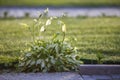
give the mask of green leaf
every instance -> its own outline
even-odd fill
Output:
[[[48,70],[49,69],[45,68],[41,71],[43,72],[47,72]]]
[[[28,60],[27,62],[26,60],[26,65],[29,65],[31,61],[32,60]]]
[[[52,65],[49,63],[47,63],[47,67],[50,68]]]
[[[39,59],[36,61],[36,65],[40,64],[41,63],[41,59]]]
[[[50,59],[46,58],[45,61],[48,62],[49,60]]]
[[[31,53],[27,53],[26,56],[26,57],[30,57],[32,54]]]
[[[25,62],[21,62],[18,66],[22,67],[23,66],[25,65]]]
[[[57,54],[59,54],[59,46],[60,45],[56,44],[55,49]]]
[[[45,61],[43,59],[41,62],[41,68],[44,68],[45,66]]]
[[[35,60],[31,61],[30,65],[33,66],[31,65],[35,65],[35,61],[33,61]]]
[[[55,64],[56,60],[55,62],[55,59],[51,58],[51,63],[54,64]]]
[[[70,69],[68,68],[64,67],[62,68],[66,71],[70,71]]]
[[[55,33],[52,38],[52,40],[56,39],[60,33]]]

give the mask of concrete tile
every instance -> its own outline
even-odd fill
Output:
[[[116,80],[120,80],[120,74],[115,74],[110,76],[113,78],[111,79]]]
[[[0,80],[8,80],[4,78],[5,77],[0,75]]]
[[[109,75],[92,75],[93,78],[97,80],[112,80],[111,76]]]
[[[102,75],[115,74],[119,74],[120,72],[120,65],[80,65],[79,70],[81,74],[86,75]]]
[[[90,75],[82,75],[83,80],[97,80],[95,79]]]
[[[84,80],[82,78],[78,73],[74,72],[55,72],[53,73],[9,73],[1,74],[0,76],[0,80]]]

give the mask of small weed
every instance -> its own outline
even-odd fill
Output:
[[[103,54],[98,52],[96,55],[97,59],[97,63],[100,64],[104,63],[102,61],[102,60],[104,57],[104,55]]]
[[[64,39],[66,39],[66,25],[62,20],[61,22],[60,18],[55,17],[51,17],[49,18],[45,21],[41,21],[41,18],[45,16],[48,12],[48,9],[47,9],[41,14],[40,15],[38,19],[34,19],[34,24],[31,26],[30,26],[27,24],[22,23],[21,25],[22,25],[27,28],[28,28],[31,33],[32,37],[32,41],[27,49],[23,51],[23,55],[20,57],[20,61],[19,66],[21,71],[31,72],[30,71],[34,72],[43,71],[41,72],[56,71],[64,71],[77,70],[78,65],[82,62],[79,59],[78,53],[76,47],[72,47],[70,43]],[[51,37],[46,40],[46,39],[44,35],[47,30],[48,32],[48,27],[52,27],[50,26],[54,20],[55,19],[59,20],[57,21],[58,27],[62,27],[61,28],[60,32],[54,33],[53,34]],[[62,37],[63,38],[58,38],[60,35],[61,33]]]

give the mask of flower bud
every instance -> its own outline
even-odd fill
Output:
[[[64,23],[62,26],[62,32],[66,32],[66,25]]]
[[[35,22],[37,22],[37,19],[32,20]]]
[[[44,13],[48,13],[49,11],[48,7],[45,11],[44,9]]]
[[[43,25],[40,30],[40,32],[44,32],[45,31],[45,27]]]
[[[46,22],[46,26],[50,25],[51,24],[51,20],[49,18]]]

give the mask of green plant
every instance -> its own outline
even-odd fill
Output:
[[[7,68],[12,67],[14,67],[15,69],[15,67],[18,62],[18,58],[16,57],[6,56],[0,55],[0,69],[7,67]]]
[[[103,54],[98,52],[96,55],[97,59],[97,63],[100,64],[104,63],[102,61],[102,60],[104,57],[104,55]]]
[[[21,71],[27,71],[27,72],[31,71],[35,72],[40,71],[44,72],[53,71],[62,71],[77,70],[78,65],[82,62],[78,60],[80,59],[79,58],[78,54],[77,49],[76,47],[72,47],[70,43],[64,39],[66,39],[66,26],[64,22],[60,20],[60,18],[55,17],[51,17],[49,18],[45,21],[41,21],[41,19],[44,15],[44,14],[48,13],[48,8],[47,11],[46,9],[42,15],[41,13],[38,19],[34,19],[34,23],[33,26],[30,27],[29,25],[25,24],[22,23],[23,26],[28,27],[31,33],[32,37],[32,41],[29,45],[28,49],[27,49],[23,51],[23,55],[20,58],[19,66]],[[58,19],[58,23],[62,29],[61,32],[56,33],[52,33],[54,34],[48,39],[47,37],[47,41],[44,35],[44,33],[47,31],[48,25],[49,27],[54,19]],[[62,35],[62,39],[58,37],[61,35]]]
[[[80,19],[82,18],[62,18],[62,22],[63,20],[66,24],[67,30],[66,34],[66,38],[68,38],[74,36],[77,38],[77,41],[73,41],[72,44],[72,46],[76,45],[79,50],[80,48],[79,53],[81,54],[79,54],[82,58],[84,60],[80,60],[82,61],[86,64],[91,64],[91,59],[93,62],[93,64],[96,59],[96,53],[100,52],[104,53],[105,56],[103,60],[102,58],[102,62],[105,64],[120,64],[120,46],[119,48],[120,42],[119,32],[120,28],[120,24],[116,24],[120,22],[120,18],[114,17],[104,17],[98,18],[98,17],[96,18],[86,18],[83,20]],[[0,55],[4,55],[4,58],[7,59],[6,56],[12,56],[12,58],[17,57],[18,57],[22,54],[18,51],[25,49],[26,46],[24,45],[27,41],[28,44],[31,40],[30,38],[30,34],[29,30],[24,28],[17,24],[23,22],[24,22],[30,25],[33,24],[33,19],[28,18],[20,19],[12,19],[8,18],[6,19],[0,19],[0,25],[1,23],[0,30]],[[62,28],[57,26],[53,24],[55,21],[55,19],[51,26],[47,27],[49,28],[48,30],[50,31],[46,31],[44,35],[47,37],[50,37],[53,31],[58,30],[55,28]],[[93,55],[89,54],[92,53],[93,53]],[[95,62],[95,65],[97,62],[95,61]],[[45,19],[42,20],[45,21]],[[60,30],[62,29],[57,29]],[[1,63],[1,59],[0,61]],[[92,52],[89,52],[90,51]]]

